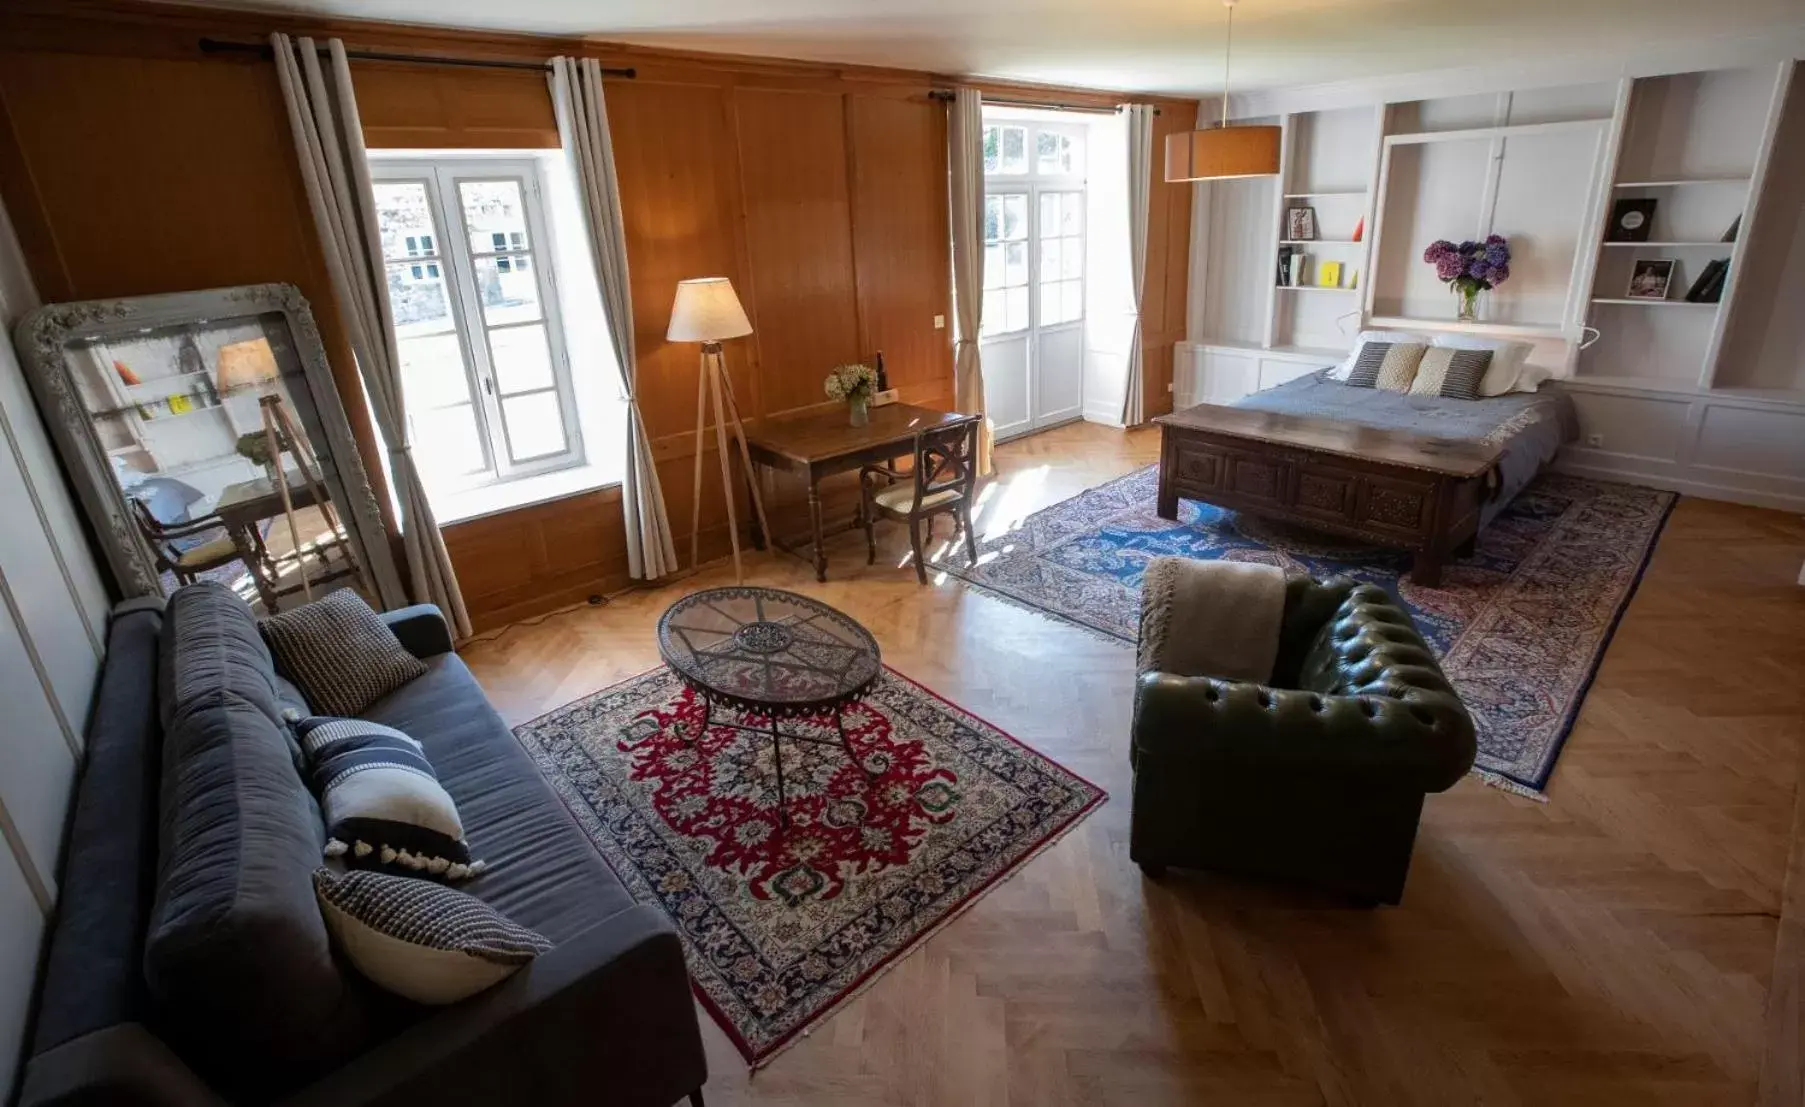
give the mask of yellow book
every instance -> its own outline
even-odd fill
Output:
[[[184,393],[168,397],[167,402],[170,414],[182,414],[194,410],[194,404],[192,398]]]
[[[1342,263],[1335,261],[1322,261],[1318,267],[1318,285],[1324,287],[1339,288],[1341,283]]]

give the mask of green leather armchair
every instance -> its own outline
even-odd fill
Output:
[[[1242,871],[1298,878],[1348,893],[1365,903],[1397,903],[1401,896],[1425,793],[1447,790],[1471,768],[1476,750],[1474,724],[1408,615],[1380,587],[1340,578],[1328,581],[1287,580],[1278,654],[1271,686],[1220,680],[1205,675],[1142,671],[1136,692],[1131,745],[1133,776],[1130,855],[1151,877],[1170,866]]]

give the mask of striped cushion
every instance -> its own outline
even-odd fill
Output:
[[[1432,347],[1423,356],[1409,390],[1410,394],[1469,400],[1479,399],[1479,385],[1492,361],[1492,350]]]
[[[1361,346],[1345,383],[1351,387],[1378,388],[1399,392],[1408,391],[1423,355],[1431,348],[1427,344],[1368,341]]]
[[[294,728],[305,758],[308,783],[319,798],[328,830],[327,857],[342,857],[351,868],[381,869],[400,874],[456,880],[474,877],[484,870],[483,862],[472,862],[455,804],[439,782],[419,743],[399,730],[363,720],[316,716],[300,720]]]
[[[394,633],[356,592],[342,588],[315,602],[264,619],[258,624],[280,670],[299,687],[313,709],[330,715],[355,716],[388,693],[429,670],[425,664],[406,650]]]
[[[424,1004],[453,1004],[497,983],[552,947],[552,942],[536,932],[516,924],[479,899],[441,885],[372,872],[336,874],[321,868],[313,876],[316,895],[327,926],[346,957],[371,981],[396,994]]]

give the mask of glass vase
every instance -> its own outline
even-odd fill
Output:
[[[1477,322],[1479,317],[1478,300],[1480,289],[1473,287],[1455,288],[1458,306],[1457,317],[1460,322],[1467,323]]]
[[[849,411],[850,425],[854,427],[865,427],[868,423],[868,398],[862,395],[849,396]]]

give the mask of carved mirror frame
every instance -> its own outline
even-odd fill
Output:
[[[286,324],[319,427],[309,426],[306,413],[298,413],[306,433],[324,432],[315,452],[330,456],[332,472],[325,479],[342,495],[340,517],[380,608],[391,609],[408,603],[395,567],[387,531],[351,433],[323,345],[307,301],[292,284],[263,284],[180,293],[46,305],[27,314],[15,328],[15,340],[34,394],[123,597],[166,593],[151,549],[131,515],[125,492],[115,475],[65,355],[73,342],[124,340],[150,328],[280,314]]]

